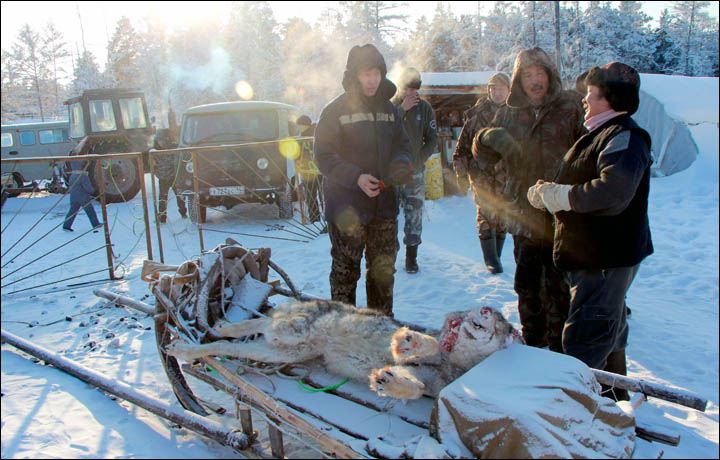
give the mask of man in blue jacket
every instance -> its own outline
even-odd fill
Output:
[[[636,70],[623,63],[613,62],[601,67],[592,67],[586,77],[587,93],[583,101],[585,108],[585,125],[590,132],[580,138],[564,157],[554,182],[539,182],[528,189],[527,198],[537,209],[546,209],[555,216],[553,258],[555,265],[566,272],[570,284],[571,300],[568,318],[564,326],[562,341],[564,352],[581,360],[591,367],[625,375],[626,371],[625,350],[628,336],[625,297],[642,261],[653,252],[648,216],[648,200],[650,183],[651,141],[649,134],[631,118],[639,106],[640,77]],[[607,396],[617,399],[629,399],[626,390],[617,390]]]
[[[396,91],[395,85],[386,78],[387,69],[383,56],[372,44],[361,46],[355,46],[350,50],[343,79],[344,93],[333,100],[322,111],[315,131],[314,159],[324,178],[325,217],[331,242],[332,263],[330,281],[332,299],[355,305],[357,281],[360,277],[360,265],[364,251],[366,259],[366,290],[368,307],[392,317],[395,262],[399,246],[397,235],[398,197],[393,186],[407,183],[413,175],[409,141],[396,107],[389,101]]]
[[[88,175],[90,166],[86,166],[86,161],[70,161],[71,173],[69,182],[70,192],[70,208],[66,216],[63,229],[67,231],[72,231],[72,225],[78,212],[82,207],[87,215],[93,228],[101,226],[94,208],[92,202],[96,192],[89,179]]]

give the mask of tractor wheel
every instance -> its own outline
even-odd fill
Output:
[[[114,159],[102,160],[101,168],[103,172],[103,183],[106,201],[108,203],[117,203],[131,200],[136,196],[140,189],[140,178],[136,158],[112,158]],[[93,154],[123,153],[133,151],[128,145],[118,142],[104,142],[100,141],[92,149]],[[94,166],[90,172],[90,180],[97,189],[97,173]]]

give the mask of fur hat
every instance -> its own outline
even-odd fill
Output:
[[[539,47],[525,50],[519,52],[514,64],[509,95],[507,101],[508,106],[513,107],[526,107],[529,103],[529,99],[522,88],[521,79],[522,70],[527,67],[533,65],[538,65],[545,69],[548,75],[549,85],[545,99],[547,101],[551,100],[558,96],[562,91],[562,84],[559,73],[549,55]]]
[[[616,61],[614,61],[601,67],[594,67],[589,70],[584,84],[596,86],[600,89],[603,95],[614,111],[624,111],[631,115],[637,111],[639,104],[639,100],[640,78],[638,72],[630,66]]]
[[[407,88],[420,89],[422,82],[420,73],[414,67],[409,67],[404,69],[399,79],[398,86],[401,88]]]
[[[489,80],[487,86],[505,86],[510,87],[510,81],[508,77],[503,73],[499,72],[492,75]]]

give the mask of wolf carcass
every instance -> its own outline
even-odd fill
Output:
[[[423,395],[436,396],[442,388],[494,352],[514,342],[522,343],[520,335],[500,313],[488,307],[484,307],[448,314],[440,333],[426,334],[412,330],[391,318],[378,314],[371,310],[358,308],[338,302],[319,300],[310,302],[292,302],[276,308],[270,317],[247,320],[235,323],[220,321],[215,324],[214,329],[224,337],[237,338],[261,334],[262,336],[246,342],[223,340],[202,344],[192,344],[176,340],[165,349],[168,354],[188,361],[208,355],[226,355],[270,363],[298,363],[321,357],[328,371],[359,381],[369,382],[370,388],[380,395],[403,399],[417,399]]]

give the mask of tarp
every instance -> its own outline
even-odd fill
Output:
[[[442,390],[437,399],[431,418],[431,428],[443,445],[459,448],[462,457],[493,458],[628,458],[632,455],[635,443],[634,416],[625,412],[613,401],[599,395],[599,386],[590,368],[573,357],[522,345],[512,345],[492,355]]]
[[[649,132],[652,140],[652,153],[654,161],[651,170],[653,176],[668,176],[688,168],[696,160],[699,150],[685,122],[671,117],[666,111],[664,105],[653,96],[641,90],[640,95],[640,104],[638,110],[632,117],[640,126]]]

